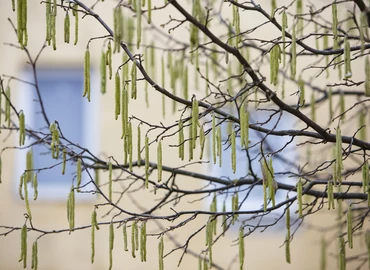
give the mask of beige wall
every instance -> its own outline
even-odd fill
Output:
[[[318,214],[308,219],[306,224],[313,224],[319,229],[313,230],[303,226],[295,236],[291,245],[292,265],[285,264],[284,246],[285,229],[278,231],[271,229],[263,233],[257,232],[245,239],[246,257],[245,269],[317,269],[319,265],[320,241],[320,228],[334,221],[333,215]],[[108,262],[108,233],[107,226],[103,226],[96,234],[96,255],[95,264],[90,265],[90,229],[77,231],[69,234],[67,232],[43,236],[39,241],[39,269],[106,269]],[[85,45],[90,37],[106,34],[100,25],[92,18],[80,19],[80,31],[79,44],[75,46],[62,44],[62,18],[58,19],[58,49],[56,53],[50,48],[46,48],[40,59],[40,66],[82,67]],[[3,170],[0,188],[0,224],[21,227],[24,221],[25,206],[17,194],[17,184],[20,173],[14,170],[16,159],[16,150],[9,150],[2,154]],[[100,127],[99,152],[100,157],[114,156],[122,160],[122,143],[120,139],[121,126],[119,121],[114,121],[113,89],[111,84],[107,95],[99,96],[100,108],[98,123]],[[17,75],[27,65],[24,53],[10,46],[4,45],[4,41],[16,44],[16,36],[6,18],[10,17],[14,23],[17,15],[11,12],[10,1],[0,1],[0,74]],[[65,201],[31,201],[34,226],[46,230],[68,228]],[[114,269],[157,269],[157,237],[148,237],[148,261],[145,265],[137,259],[132,259],[130,252],[123,252],[121,229],[117,229],[114,253]],[[44,35],[44,8],[36,1],[29,1],[29,48],[34,57],[42,46]],[[20,231],[16,231],[0,238],[0,269],[21,269],[21,263],[18,263],[20,248]],[[231,231],[214,246],[214,262],[226,268],[232,259],[236,259],[230,269],[238,269],[238,248],[235,241],[237,237],[237,231]],[[131,104],[130,113],[144,118],[148,121],[158,121],[161,116],[161,97],[150,89],[150,108],[143,110],[144,104],[142,96]],[[76,227],[90,224],[90,215],[94,204],[104,201],[100,198],[93,198],[89,201],[77,203]],[[175,231],[172,235],[182,244],[192,231],[201,227],[206,218],[199,217],[184,228]],[[17,135],[13,134],[9,139],[5,130],[0,136],[0,148],[16,145]],[[165,258],[166,269],[175,269],[182,251],[178,251]],[[91,44],[92,55],[92,63],[95,68],[99,66],[100,49],[101,43],[95,42]],[[191,242],[189,248],[197,252],[205,248],[203,232]],[[195,269],[197,262],[192,256],[186,255],[179,269]],[[111,9],[104,4],[104,8],[95,10],[111,25]],[[152,193],[142,192],[142,198],[134,198],[145,206],[150,206]],[[167,149],[166,165],[176,165],[175,161],[171,157],[176,151]],[[151,221],[147,224],[148,232],[158,232],[158,226]],[[190,205],[195,209],[208,208],[201,201]],[[28,242],[30,250],[33,240],[39,234],[31,231]],[[129,199],[125,199],[122,204],[129,209],[135,207]],[[155,18],[163,22],[168,19],[167,15],[159,14]],[[183,37],[181,30],[177,30],[172,34],[179,38]],[[336,269],[336,262],[331,261],[327,269]],[[20,88],[20,83],[12,82],[12,89]],[[168,115],[164,122],[168,123],[175,118]],[[169,252],[171,243],[167,240],[165,250]],[[164,226],[168,227],[178,223],[178,220],[175,224],[163,222]],[[189,182],[189,189],[198,184]],[[185,205],[179,205],[176,209],[185,209]],[[14,99],[20,98],[14,90]],[[0,233],[5,232],[0,227]],[[102,174],[102,179],[107,176]]]

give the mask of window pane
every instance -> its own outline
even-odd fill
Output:
[[[50,122],[57,120],[64,134],[70,141],[82,143],[83,133],[82,117],[83,99],[82,95],[83,85],[83,72],[80,70],[42,70],[38,72],[38,79],[40,91],[44,106]],[[39,173],[38,178],[40,185],[65,185],[69,186],[71,183],[71,173],[75,172],[75,165],[70,163],[67,164],[65,176],[61,174],[61,166],[45,170]],[[60,161],[52,159],[50,151],[44,146],[38,145],[33,147],[34,159],[34,164],[35,168],[45,168],[50,167]],[[32,91],[33,95],[32,110],[34,114],[34,122],[29,124],[36,130],[47,132],[48,128],[41,112],[40,105],[37,98],[36,91]]]

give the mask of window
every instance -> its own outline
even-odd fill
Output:
[[[253,172],[260,178],[262,178],[261,166],[260,162],[261,158],[261,146],[260,141],[265,138],[263,145],[263,149],[265,156],[269,153],[277,151],[284,148],[282,155],[274,155],[272,158],[275,175],[275,180],[281,183],[291,184],[295,184],[296,180],[292,176],[278,173],[287,171],[294,172],[295,169],[293,164],[297,157],[294,142],[288,143],[292,137],[285,137],[269,135],[268,136],[264,133],[249,129],[249,153]],[[232,173],[231,156],[231,149],[223,145],[222,162],[221,168],[217,161],[216,165],[212,163],[207,169],[207,173],[211,173],[214,176],[232,180],[236,180],[242,178],[248,177],[249,171],[249,164],[246,156],[246,152],[241,150],[239,138],[236,138],[237,154],[236,173]],[[280,113],[273,115],[274,111],[264,110],[250,111],[250,124],[256,124],[260,123],[263,128],[279,130],[291,129],[293,126],[293,118],[283,113],[280,118]],[[253,187],[241,209],[246,211],[250,210],[263,209],[263,187],[260,185]],[[218,205],[218,209],[222,209],[223,201],[226,200],[226,210],[231,212],[231,197],[234,191],[239,191],[239,202],[241,202],[248,192],[250,187],[242,187],[235,190],[229,190],[229,194],[218,194],[217,199]],[[263,217],[261,224],[265,224],[269,223],[284,212],[284,208],[280,208]],[[278,190],[275,195],[276,203],[277,204],[285,200],[288,192],[283,190]],[[229,133],[227,122],[221,125],[223,141],[225,141]],[[206,203],[210,204],[213,196],[212,195]],[[280,223],[284,225],[284,219]],[[290,212],[293,215],[294,210]],[[254,221],[249,222],[249,224],[253,223]]]
[[[38,83],[44,107],[50,122],[58,121],[64,136],[71,141],[89,149],[95,152],[97,143],[98,101],[94,96],[98,92],[93,88],[91,102],[82,97],[84,79],[83,70],[79,69],[39,69],[37,72]],[[38,179],[39,199],[61,199],[65,200],[69,192],[76,170],[76,164],[73,162],[67,162],[66,171],[64,175],[61,174],[61,166],[53,166],[60,163],[61,159],[57,160],[53,159],[49,149],[45,146],[41,144],[36,144],[32,147],[34,162],[34,169],[49,168],[38,172]],[[19,90],[19,103],[25,114],[26,118],[26,127],[39,132],[49,133],[49,129],[42,113],[40,103],[34,86],[27,84],[23,84]],[[18,159],[19,161],[16,171],[16,176],[25,169],[25,160],[26,152],[30,149],[26,149],[22,151],[18,151],[19,155]],[[33,74],[31,70],[25,70],[23,79],[33,83]],[[34,143],[36,140],[28,138],[26,144]],[[87,181],[87,177],[83,172],[82,181]],[[74,149],[78,154],[80,149]]]

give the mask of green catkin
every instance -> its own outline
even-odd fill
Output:
[[[234,223],[238,218],[238,214],[234,214],[239,210],[239,205],[238,192],[236,192],[232,197],[232,211],[234,212],[232,218],[232,224],[234,224]]]
[[[135,228],[134,238],[135,240],[135,250],[138,251],[139,249],[139,232],[137,224],[139,222],[135,221],[135,226],[134,224]]]
[[[329,88],[328,91],[329,108],[329,119],[330,121],[333,117],[333,107],[332,88]]]
[[[18,41],[22,48],[24,48],[27,44],[27,0],[17,0],[17,29]]]
[[[101,93],[104,94],[106,93],[106,87],[107,83],[106,81],[107,77],[106,64],[106,56],[105,52],[102,52],[101,55],[100,67],[101,83]]]
[[[122,8],[120,5],[113,10],[114,28],[114,53],[116,52],[120,52],[120,42],[123,37],[123,23]]]
[[[361,54],[363,54],[365,49],[365,35],[368,36],[367,29],[368,28],[367,21],[367,12],[362,12],[360,16],[360,28],[359,26],[361,49]]]
[[[270,52],[270,83],[271,83],[276,86],[278,82],[278,75],[279,67],[279,63],[281,63],[281,49],[279,45],[274,45]]]
[[[244,105],[242,105],[239,110],[240,126],[240,136],[241,144],[242,148],[244,146],[246,150],[248,148],[249,140],[249,113],[246,109]]]
[[[184,154],[185,150],[184,141],[184,129],[182,120],[180,118],[178,129],[179,137],[178,141],[179,147],[178,145],[179,151],[179,158],[181,158],[181,160],[184,160]]]
[[[51,28],[50,26],[51,32],[51,40],[53,48],[53,50],[55,50],[57,49],[56,44],[56,12],[56,8],[54,5],[52,13],[50,15],[50,20]]]
[[[128,163],[128,150],[129,146],[128,142],[129,132],[129,128],[127,128],[127,133],[123,140],[124,150],[124,164],[127,165]]]
[[[241,226],[239,232],[239,260],[240,270],[242,270],[244,265],[245,250],[244,249],[244,227]]]
[[[338,78],[341,79],[342,79],[342,55],[340,54],[334,59],[335,67],[336,69],[337,67],[338,73]],[[333,50],[337,50],[340,49],[340,40],[338,39],[334,39],[333,42]]]
[[[131,99],[136,99],[137,97],[137,77],[136,62],[133,62],[131,72]]]
[[[32,216],[29,203],[28,192],[28,183],[26,178],[24,174],[23,179],[24,196],[24,197],[26,208],[27,214],[29,219],[31,220],[32,218]]]
[[[226,219],[226,215],[222,215],[222,220],[223,232],[223,236],[225,236],[225,233],[227,229]],[[223,203],[222,212],[224,212],[225,214],[226,210],[226,200],[224,200]]]
[[[297,3],[296,8],[296,13],[299,14],[303,14],[303,0],[297,0],[296,5]],[[303,33],[303,20],[298,17],[297,20],[297,31],[301,36]]]
[[[120,77],[118,72],[116,72],[115,81],[115,120],[117,120],[119,115],[120,115],[121,105],[121,86]]]
[[[272,203],[272,206],[275,207],[275,195],[276,189],[275,187],[276,183],[274,177],[274,171],[272,161],[272,159],[269,159],[268,168],[269,171],[268,176],[269,176],[268,178],[269,184],[268,182],[269,188],[269,197]]]
[[[337,40],[338,36],[338,24],[337,9],[337,5],[335,2],[332,6],[332,29],[333,35],[334,40]]]
[[[108,66],[109,76],[109,80],[113,79],[112,78],[112,53],[111,42],[109,41],[107,46],[106,57],[106,65]]]
[[[203,270],[208,270],[209,269],[208,266],[207,260],[204,256],[203,261]]]
[[[57,15],[57,0],[53,0],[53,14]]]
[[[2,93],[3,89],[1,85],[0,86],[0,106],[1,108],[2,100]],[[0,127],[2,124],[2,111],[0,108]],[[1,133],[1,128],[0,130],[0,135]]]
[[[162,181],[162,144],[160,140],[157,147],[157,162],[158,178],[158,182]]]
[[[346,268],[346,254],[345,245],[345,241],[342,235],[339,239],[339,260],[340,270],[345,270]]]
[[[199,136],[200,140],[199,138],[200,146],[200,155],[199,159],[202,159],[203,157],[205,144],[206,138],[204,130],[204,126],[202,125],[199,132]]]
[[[300,107],[304,106],[305,102],[305,87],[303,79],[302,80],[301,75],[298,80],[299,94],[299,105]]]
[[[192,111],[191,130],[191,140],[192,148],[195,149],[196,147],[196,140],[198,132],[199,118],[199,108],[198,101],[194,98],[193,97],[192,106]]]
[[[77,45],[78,41],[78,34],[79,30],[78,21],[78,7],[79,7],[76,3],[73,7],[73,9],[72,13],[75,18],[75,36],[74,45]]]
[[[239,7],[238,9],[235,5],[235,16],[236,14],[235,18],[236,22],[235,21],[235,26],[236,44],[239,44],[241,41],[241,33],[240,24],[240,20]]]
[[[128,247],[127,232],[127,226],[126,221],[123,225],[123,233],[124,247],[124,251],[128,251]]]
[[[315,95],[313,91],[312,90],[311,96],[311,100],[310,104],[311,110],[311,120],[315,122],[316,122],[316,108]]]
[[[210,212],[212,212],[216,213],[217,211],[217,197],[215,192],[213,196],[212,203],[210,205]],[[217,218],[214,218],[212,221],[212,226],[213,226],[212,230],[214,235],[218,234],[217,233]]]
[[[217,155],[219,158],[219,167],[223,166],[222,165],[222,135],[221,126],[218,126],[216,131],[217,147]]]
[[[369,57],[367,57],[365,61],[365,96],[369,97],[370,95],[370,64]]]
[[[232,97],[234,94],[232,90],[233,88],[231,77],[232,78],[233,71],[232,70],[232,65],[228,65],[227,71],[227,75],[229,79],[228,78],[227,89],[228,92]],[[228,53],[227,54],[228,56]]]
[[[64,21],[64,42],[68,44],[70,41],[70,20],[68,12],[67,11]]]
[[[359,132],[359,137],[360,139],[365,141],[367,136],[367,131],[366,127],[367,127],[366,123],[366,119],[367,113],[363,108],[359,113],[359,127],[362,129]]]
[[[52,140],[50,146],[52,153],[52,158],[57,159],[59,158],[59,137],[60,139],[58,128],[56,122],[54,122],[50,125],[49,129],[51,134]]]
[[[139,168],[141,165],[141,132],[140,125],[138,125],[137,130],[138,137],[137,140],[137,162]]]
[[[137,225],[136,221],[134,222],[133,222],[131,230],[131,243],[132,253],[132,257],[134,258],[136,257],[135,252],[137,250],[136,246],[135,237],[136,232],[135,232],[137,229]]]
[[[112,163],[110,158],[109,157],[108,166],[108,172],[109,176],[108,183],[108,197],[109,201],[112,201],[112,180],[113,182],[112,177]]]
[[[216,133],[215,117],[215,113],[213,113],[212,116],[212,149],[213,159],[213,163],[216,164],[216,135],[217,131]]]
[[[369,164],[367,160],[362,166],[362,181],[363,191],[364,193],[368,193],[369,191],[370,178],[369,169]],[[368,199],[369,201],[369,198]]]
[[[5,121],[7,121],[7,126],[10,127],[11,119],[11,105],[10,107],[11,101],[11,93],[10,88],[8,85],[5,92],[6,97],[5,108]]]
[[[136,8],[136,15],[137,19],[136,24],[136,36],[137,40],[136,41],[136,46],[138,50],[140,48],[142,27],[141,24],[141,20],[142,16],[141,11],[141,1],[143,0],[136,0],[137,3]]]
[[[62,175],[64,175],[66,170],[66,166],[67,152],[66,148],[63,148],[62,157],[63,158],[62,165]]]
[[[74,230],[75,222],[75,200],[74,185],[72,185],[71,188],[70,192],[68,196],[67,205],[67,217],[69,224],[69,230],[72,231]]]
[[[290,239],[291,235],[290,230],[290,209],[289,204],[287,204],[286,211],[286,226],[287,232],[286,236],[285,249],[285,253],[286,261],[287,263],[291,263],[290,248]],[[289,198],[287,195],[287,200],[289,200]]]
[[[146,226],[146,222],[143,222],[142,227],[141,225],[140,240],[140,254],[141,260],[142,262],[146,262],[146,258],[147,250],[146,246],[147,240]]]
[[[270,17],[273,18],[274,16],[275,11],[277,6],[276,5],[276,0],[271,0],[271,13]]]
[[[291,75],[291,79],[294,80],[296,75],[296,39],[296,24],[293,24],[291,44],[291,60],[290,67]]]
[[[163,235],[162,235],[159,242],[158,247],[158,252],[159,266],[159,270],[164,270],[164,259],[163,261],[164,253],[164,246]]]
[[[37,270],[38,268],[38,245],[37,241],[35,241],[32,246],[32,253],[31,257],[32,255],[31,265],[31,269]]]
[[[334,175],[335,173],[334,179],[336,183],[341,183],[342,181],[341,173],[343,169],[342,152],[342,143],[341,130],[339,125],[337,126],[336,135],[336,146],[335,150],[336,158],[335,166],[335,170]]]
[[[286,262],[290,264],[291,262],[290,244],[290,235],[287,234],[286,237],[285,248],[285,252]]]
[[[212,265],[212,257],[213,251],[212,253],[213,237],[213,226],[211,221],[208,221],[207,225],[206,226],[206,244],[208,247],[208,262],[210,268]]]
[[[268,202],[267,198],[270,198],[271,196],[272,185],[272,181],[271,179],[272,177],[269,166],[268,165],[267,160],[263,159],[260,164],[261,164],[261,168],[263,180],[263,187],[264,205],[264,211],[268,210],[267,209]],[[267,188],[269,188],[269,192],[267,194]]]
[[[114,240],[114,231],[113,222],[112,220],[109,226],[109,270],[111,270],[113,265],[113,256]]]
[[[83,97],[87,96],[88,101],[90,102],[91,89],[90,80],[90,53],[89,48],[87,48],[85,53],[84,64],[84,90]]]
[[[19,145],[21,146],[25,144],[25,139],[26,135],[25,130],[25,116],[22,110],[19,115]]]
[[[77,189],[78,193],[80,191],[79,189],[81,184],[82,174],[82,167],[81,160],[82,159],[78,158],[77,163],[77,170],[76,168],[77,174]]]
[[[327,185],[327,189],[328,203],[328,210],[333,209],[335,209],[334,192],[333,189],[333,182],[331,181],[329,181]]]
[[[26,268],[27,266],[27,232],[28,230],[26,225],[24,224],[21,230],[21,252],[19,262],[23,261],[23,268]]]
[[[149,24],[151,24],[152,10],[152,5],[151,0],[148,0],[147,3],[148,8],[147,6],[148,13],[147,22]]]
[[[327,266],[326,257],[327,256],[326,253],[327,253],[326,251],[327,245],[326,241],[324,237],[322,237],[321,240],[321,247],[320,264],[320,270],[326,270]]]
[[[135,28],[133,19],[129,18],[128,18],[126,22],[127,27],[126,29],[127,35],[126,39],[130,49],[134,49],[133,48],[134,32]]]
[[[184,73],[182,79],[183,77],[184,93],[184,99],[188,100],[189,98],[188,83],[188,69],[185,69]]]
[[[365,236],[365,242],[368,255],[368,259],[369,269],[370,267],[370,231],[366,231]]]
[[[300,178],[297,183],[297,194],[298,208],[299,218],[302,218],[303,216],[302,197],[303,197],[302,190],[302,182],[301,178]]]
[[[165,69],[164,58],[162,55],[161,62],[161,83],[163,88],[167,87],[166,86],[165,83]],[[165,117],[166,112],[165,99],[165,95],[162,95],[162,116]]]
[[[232,131],[231,138],[231,160],[233,173],[235,174],[236,170],[236,136],[234,128]]]
[[[51,43],[51,11],[51,1],[46,1],[45,8],[46,6],[46,40],[48,43],[49,46]]]
[[[145,188],[148,188],[149,186],[149,139],[147,135],[145,137]]]
[[[328,50],[329,48],[329,35],[326,33],[323,37],[323,46],[324,50]],[[327,67],[328,67],[329,63],[329,55],[326,55],[325,58],[325,62]],[[329,69],[327,68],[325,68],[326,72],[326,78],[328,78],[330,74],[329,71]]]
[[[347,228],[348,246],[352,249],[353,247],[353,235],[352,231],[353,221],[352,206],[350,205],[347,212]]]
[[[95,177],[94,181],[95,179],[95,183],[98,187],[100,184],[100,178],[99,171],[96,167],[94,170]]]
[[[129,160],[129,169],[132,173],[133,169],[133,150],[132,133],[132,122],[130,122],[129,125],[128,130],[127,145],[127,149]]]
[[[188,131],[189,129],[189,142],[188,146],[189,154],[189,161],[193,160],[193,156],[194,152],[192,136],[193,132],[193,127],[194,126],[190,125]]]
[[[32,184],[34,191],[34,200],[37,200],[38,196],[38,184],[37,173],[35,173],[33,177]]]
[[[92,212],[91,219],[91,261],[92,265],[94,263],[95,253],[95,229],[99,230],[100,229],[97,222],[97,214],[95,210]]]
[[[345,39],[344,57],[345,67],[345,78],[347,79],[352,77],[351,62],[351,57],[350,44],[346,37]]]
[[[211,241],[210,240],[210,236],[209,236],[210,234],[212,238],[212,232],[211,234],[210,230],[212,227],[210,226],[210,222],[208,221],[205,228],[206,237],[205,238],[205,244],[206,246],[210,246]]]
[[[24,175],[23,173],[20,177],[20,179],[18,189],[18,193],[21,200],[24,200],[23,191],[22,191],[24,180]]]
[[[28,152],[27,150],[26,159],[26,171],[27,171],[25,175],[27,183],[30,183],[32,181],[33,173],[34,166],[33,155],[32,149],[31,148]]]
[[[122,134],[121,139],[125,137],[127,135],[128,129],[128,104],[129,100],[128,93],[127,85],[124,85],[123,89],[122,87],[122,94],[121,111],[122,129]]]

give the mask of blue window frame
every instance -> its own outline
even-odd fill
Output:
[[[83,89],[84,77],[82,69],[55,68],[48,69],[37,69],[37,74],[39,90],[48,119],[51,123],[57,121],[65,137],[72,142],[76,143],[93,151],[96,149],[98,135],[97,131],[98,101],[94,98],[97,94],[92,94],[92,101],[88,103],[87,99],[82,97]],[[65,175],[61,174],[61,165],[54,166],[62,161],[60,159],[56,160],[51,157],[50,149],[45,145],[36,143],[32,148],[34,161],[34,169],[40,169],[38,175],[39,199],[65,199],[69,191],[76,172],[76,165],[74,161],[67,162]],[[39,99],[34,86],[25,83],[22,87],[19,101],[26,117],[26,126],[34,130],[45,134],[49,133],[49,129],[42,113]],[[17,169],[18,174],[23,171],[25,162],[25,151],[19,151],[19,165]],[[33,72],[27,69],[24,73],[27,81],[33,82]],[[67,146],[80,154],[81,150],[77,149],[71,145]],[[86,182],[88,177],[83,172],[83,182]],[[28,144],[37,142],[31,139],[27,141]]]

